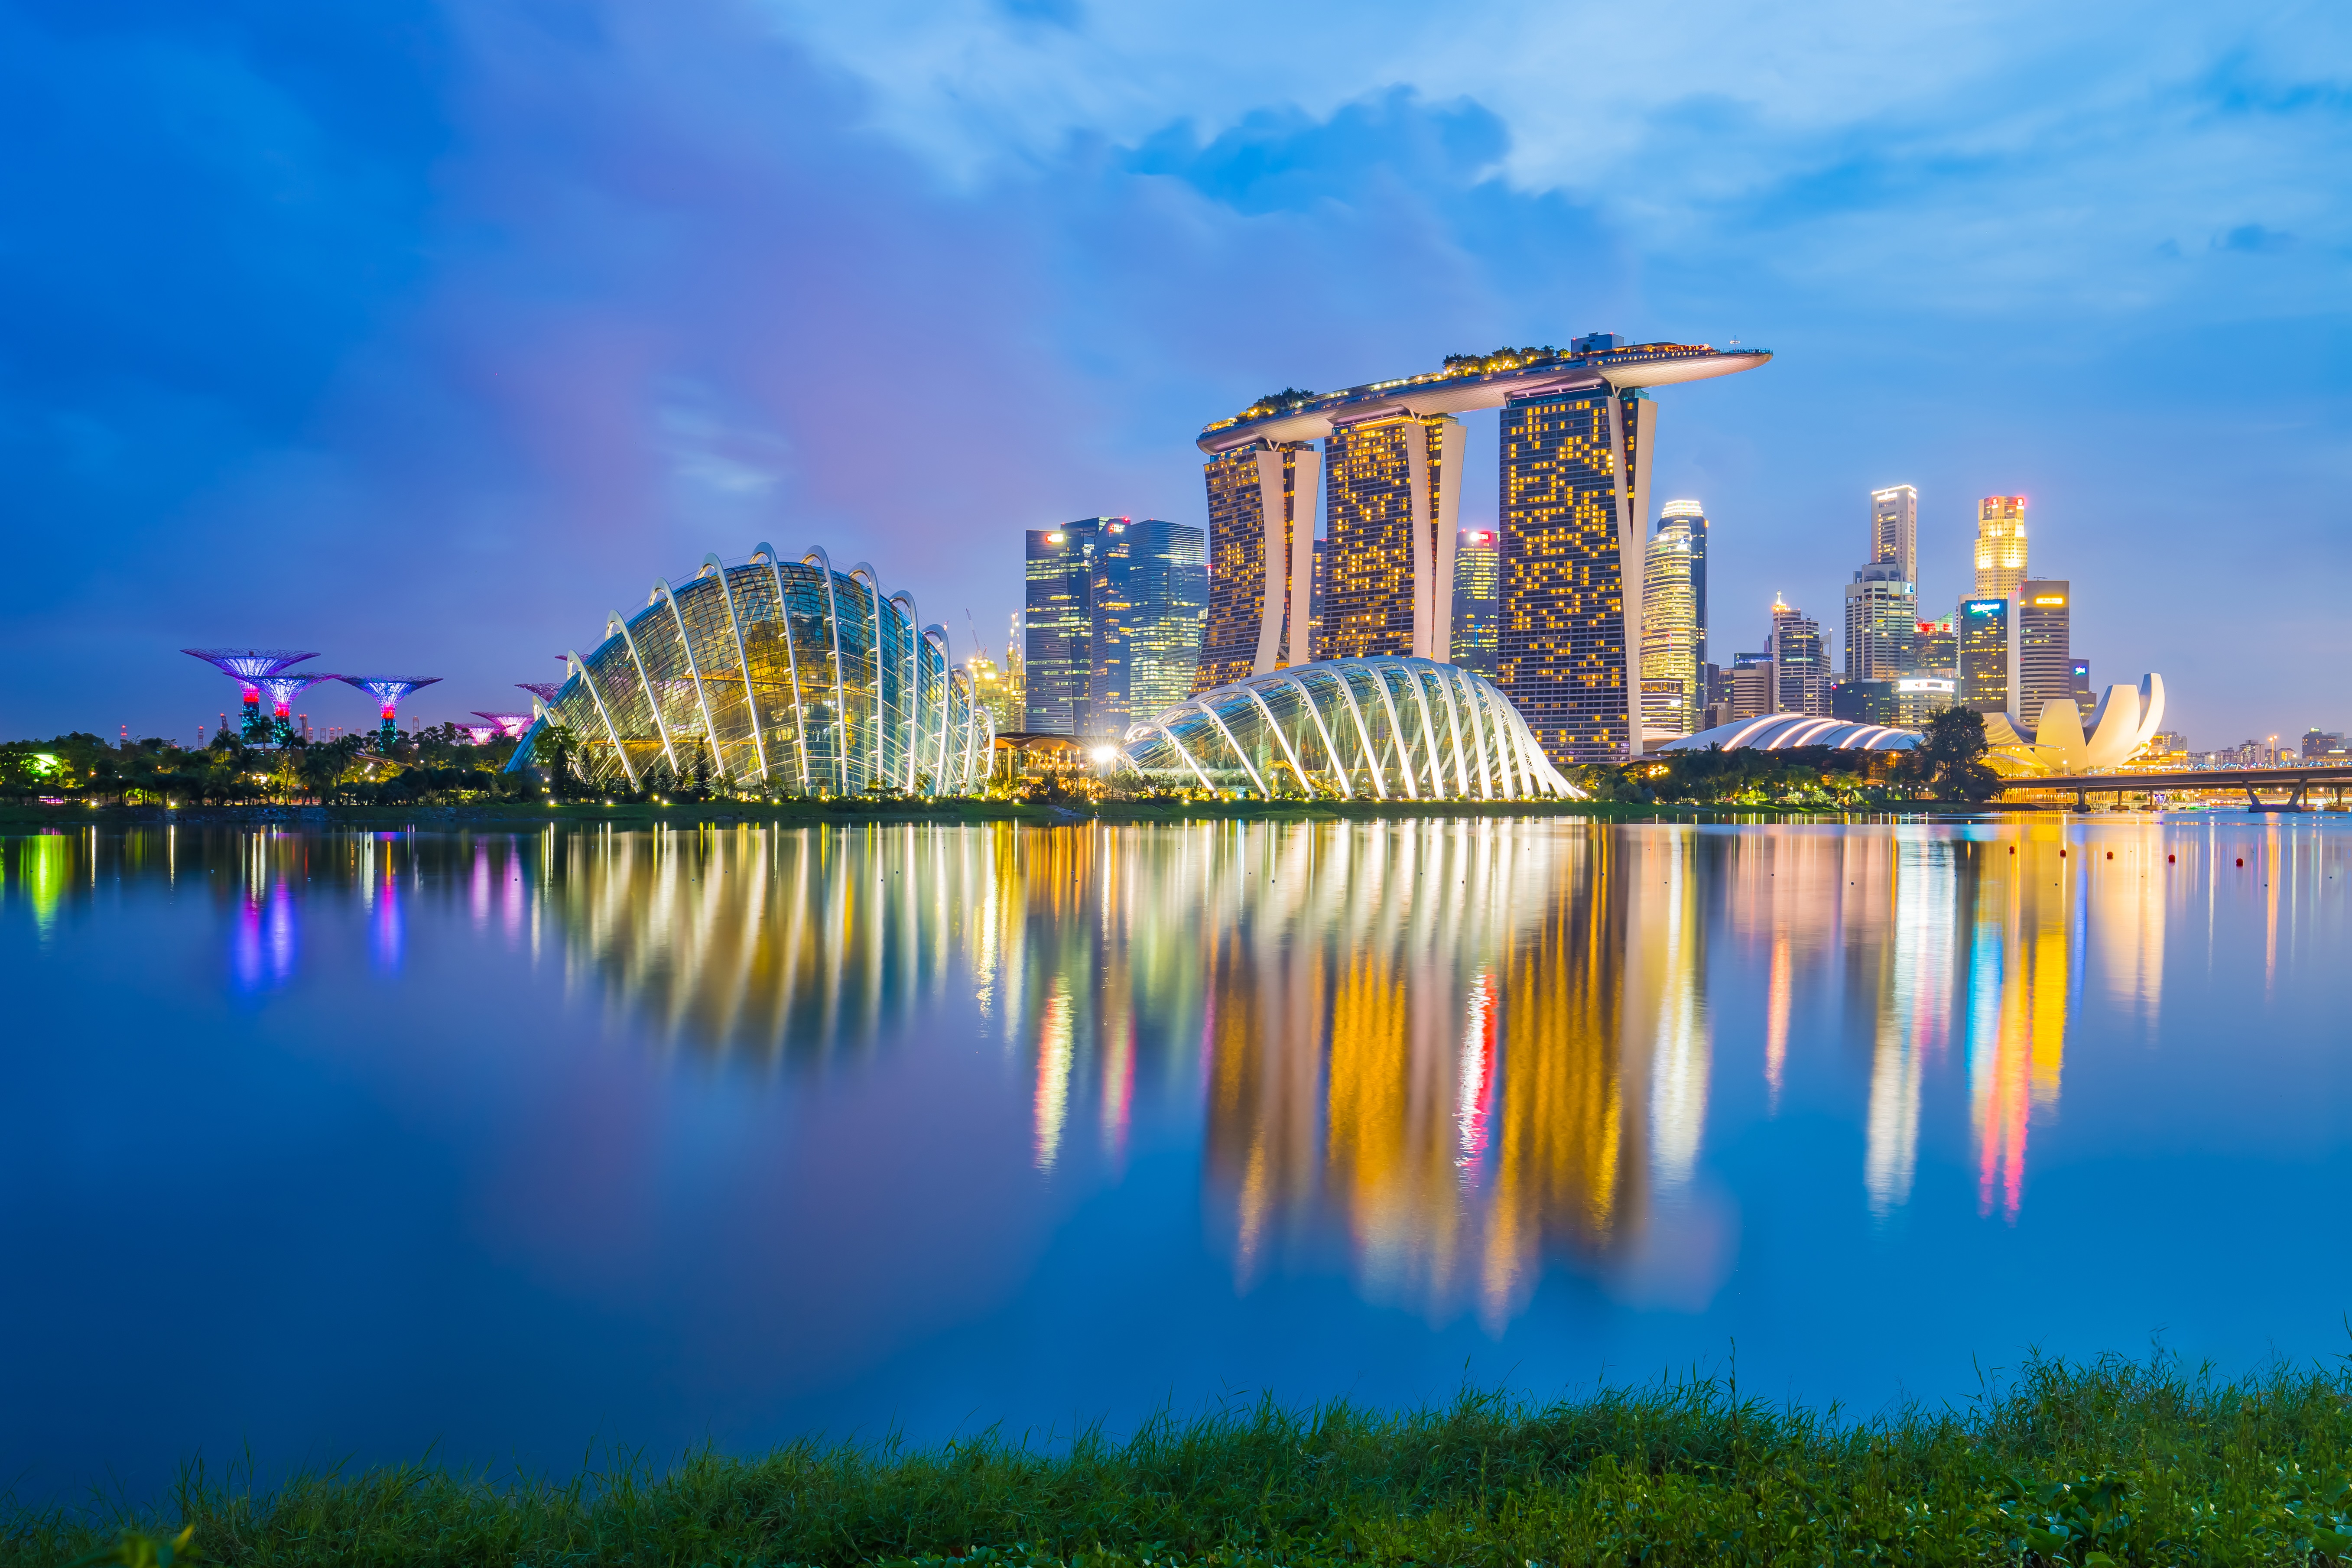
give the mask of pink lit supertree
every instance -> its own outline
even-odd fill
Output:
[[[425,685],[436,683],[442,678],[394,678],[352,676],[345,675],[335,678],[374,695],[381,704],[381,721],[379,728],[379,751],[388,753],[397,742],[396,709],[399,703],[407,696]]]
[[[272,700],[272,711],[268,722],[270,738],[278,745],[286,744],[292,737],[291,703],[295,698],[315,686],[342,678],[331,673],[304,671],[265,675],[256,678],[255,684],[268,693]]]
[[[260,743],[268,739],[268,725],[261,712],[259,681],[296,664],[318,656],[313,652],[278,649],[190,648],[182,652],[211,664],[241,683],[243,709],[242,738],[249,743]]]

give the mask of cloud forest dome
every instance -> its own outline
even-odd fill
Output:
[[[1552,393],[1600,388],[1633,389],[1710,378],[1756,367],[1772,357],[1769,350],[1662,342],[1622,344],[1609,333],[1573,340],[1566,353],[1549,347],[1498,350],[1488,355],[1450,355],[1442,370],[1320,394],[1286,389],[1204,428],[1196,444],[1211,455],[1261,440],[1278,444],[1328,437],[1335,427],[1397,411],[1424,416],[1499,407],[1511,401]]]
[[[530,765],[540,738],[552,726],[574,736],[582,770],[590,782],[636,788],[702,775],[739,788],[802,795],[844,795],[883,786],[931,795],[961,793],[987,776],[995,735],[987,711],[974,704],[966,677],[950,667],[943,627],[921,625],[912,595],[885,591],[873,566],[861,562],[842,572],[815,546],[793,563],[761,542],[747,563],[730,566],[713,554],[681,585],[657,578],[643,608],[608,615],[605,638],[588,654],[568,653],[570,673],[518,748],[509,771]]]
[[[1323,660],[1281,668],[1202,692],[1129,729],[1120,756],[1139,772],[1188,786],[1249,791],[1262,797],[1296,795],[1385,800],[1578,798],[1579,793],[1550,765],[1525,721],[1496,686],[1472,671],[1423,658],[1399,657]]]

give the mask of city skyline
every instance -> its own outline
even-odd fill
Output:
[[[2221,603],[2265,607],[2220,645],[2158,616],[2171,561],[2282,516],[2330,516],[2348,399],[2334,341],[2345,218],[2330,196],[2347,134],[2313,63],[2341,57],[2343,23],[2326,15],[2108,14],[1855,15],[1835,45],[1726,8],[1667,30],[1511,6],[1454,23],[1396,9],[1279,71],[1215,47],[1244,12],[1157,16],[1077,5],[916,17],[684,4],[573,33],[522,16],[491,22],[404,1],[322,22],[142,11],[76,26],[27,16],[10,37],[24,246],[11,253],[5,401],[22,570],[45,591],[0,640],[31,679],[0,696],[7,731],[184,733],[221,707],[206,671],[158,672],[158,650],[252,636],[331,648],[338,668],[439,669],[454,712],[551,670],[573,605],[625,602],[644,563],[688,563],[740,538],[827,538],[854,558],[899,562],[963,647],[962,613],[993,626],[1021,600],[992,533],[1107,510],[1200,523],[1198,458],[1168,435],[1280,385],[1337,386],[1455,353],[1587,330],[1771,343],[1780,364],[1675,403],[1654,483],[1737,520],[1710,590],[1726,605],[1805,585],[1818,616],[1857,564],[1849,498],[1902,482],[1918,489],[1922,598],[1939,613],[1971,584],[1963,517],[1984,494],[2025,493],[2052,570],[2112,560],[2112,578],[2081,585],[2074,637],[2114,668],[2175,670],[2179,721],[2204,735],[2338,726],[2326,679],[2352,577],[2352,543],[2324,528],[2290,580],[2229,552],[2204,569]],[[915,365],[931,384],[982,384],[1021,421],[928,421],[915,442],[872,412],[903,405]],[[2260,405],[2181,398],[2177,365],[2192,331],[2261,379]],[[1572,114],[1535,84],[1591,52],[1594,26],[1640,66]],[[2067,404],[1986,395],[1990,363],[2021,363]],[[1500,417],[1457,416],[1469,475],[1495,471]],[[2231,476],[2183,475],[2173,454],[2220,445]],[[1294,286],[1275,311],[1245,311],[1276,258]],[[1500,526],[1473,484],[1459,524]]]

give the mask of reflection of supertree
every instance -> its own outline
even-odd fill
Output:
[[[258,680],[317,655],[313,652],[278,649],[192,648],[181,651],[211,664],[240,682],[244,710],[241,737],[249,743],[260,744],[268,738],[265,720],[261,712]]]
[[[379,731],[379,749],[388,753],[397,741],[396,710],[400,701],[422,686],[437,682],[442,678],[393,678],[353,676],[338,676],[338,679],[374,694],[381,705],[381,720]]]
[[[291,705],[295,698],[314,686],[341,678],[331,673],[297,672],[290,674],[267,675],[257,678],[255,683],[268,694],[273,703],[268,735],[277,744],[285,745],[293,736]]]

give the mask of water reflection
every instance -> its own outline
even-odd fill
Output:
[[[1559,1264],[1675,1301],[1703,1305],[1733,1263],[1709,1163],[1727,1085],[1779,1116],[1793,1096],[1851,1098],[1861,1209],[1884,1222],[1916,1202],[1924,1154],[1942,1143],[1963,1162],[1979,1214],[2013,1222],[2028,1201],[2031,1143],[2059,1110],[2069,1038],[2088,1006],[2156,1036],[2168,942],[2202,904],[2209,952],[2224,858],[2207,829],[2149,822],[1970,827],[1772,826],[1725,828],[1507,820],[1149,828],[898,826],[835,830],[572,830],[516,835],[55,834],[0,841],[6,897],[45,934],[105,883],[160,879],[221,910],[226,986],[260,1001],[297,981],[319,940],[305,924],[330,896],[357,910],[357,942],[378,977],[398,977],[426,922],[446,919],[504,963],[552,954],[569,985],[653,1047],[803,1081],[964,1016],[1018,1079],[1028,1166],[1049,1181],[1115,1179],[1144,1120],[1196,1117],[1207,1225],[1239,1290],[1337,1256],[1363,1294],[1442,1321],[1465,1312],[1496,1329],[1524,1310],[1546,1267]],[[2336,835],[2268,824],[2254,853],[2266,973],[2317,932],[2318,891],[2339,867]]]

